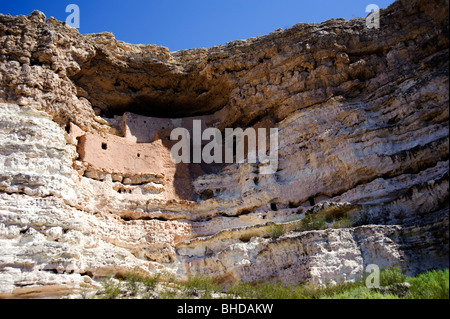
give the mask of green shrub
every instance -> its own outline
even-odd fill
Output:
[[[284,225],[278,224],[272,224],[269,229],[268,234],[271,238],[277,238],[281,236],[285,233],[285,230]]]
[[[318,299],[322,298],[329,299],[400,299],[404,298],[423,299],[449,299],[449,270],[441,271],[430,271],[411,278],[404,275],[399,267],[395,266],[380,271],[380,286],[385,287],[392,287],[408,281],[411,285],[407,294],[397,294],[396,290],[386,289],[388,290],[369,288],[365,287],[365,277],[353,282],[342,283],[334,285],[329,285],[325,287],[319,287],[312,284],[286,285],[279,283],[264,283],[254,284],[238,282],[228,288],[227,293],[234,298],[253,299]]]
[[[159,293],[159,298],[162,299],[173,299],[177,298],[177,291],[174,289],[172,289],[167,287],[160,292]]]
[[[129,290],[131,291],[132,295],[136,295],[138,293],[139,287],[139,282],[143,281],[142,280],[142,276],[137,273],[133,272],[129,272],[124,275],[124,280]]]
[[[333,222],[332,227],[335,228],[348,228],[353,226],[353,220],[348,217],[343,217]]]
[[[360,280],[321,287],[311,284],[287,285],[280,282],[276,283],[264,283],[254,284],[238,282],[227,288],[227,297],[233,298],[256,299],[317,299],[321,298],[332,299],[397,299],[401,298],[418,299],[449,299],[449,270],[425,272],[415,277],[406,277],[399,267],[394,266],[380,271],[380,289],[371,289],[366,287],[364,275]],[[176,282],[169,277],[172,282],[162,283],[162,289],[159,293],[159,298],[165,299],[182,297],[211,298],[213,292],[222,292],[222,287],[211,278],[203,275],[193,275],[184,283]],[[138,291],[141,283],[153,290],[160,281],[161,275],[147,276],[134,273],[128,273],[123,276],[124,282],[135,295]],[[121,281],[112,278],[108,278],[102,281],[103,289],[102,298],[113,299],[120,297],[121,291]],[[410,289],[406,288],[406,294],[398,292],[394,289],[390,289],[385,287],[395,288],[395,286],[405,282],[410,283]]]
[[[162,274],[158,273],[153,276],[146,276],[143,281],[143,283],[147,288],[152,290],[155,289],[155,288],[160,281],[161,275]]]
[[[328,285],[325,287],[317,287],[311,296],[313,298],[329,298],[333,296],[335,296],[335,298],[342,298],[337,296],[344,294],[349,291],[354,289],[359,288],[364,286],[362,280],[356,280],[358,281],[344,283],[344,282],[334,285]]]
[[[263,283],[265,284],[260,284],[255,287],[256,288],[254,292],[255,298],[260,299],[290,299],[295,298],[292,288],[284,286],[282,283]]]
[[[412,278],[407,278],[407,282],[411,283],[410,293],[407,298],[416,299],[449,299],[449,269],[438,271],[432,270]]]
[[[281,282],[277,283],[262,283],[254,284],[238,282],[233,285],[234,286],[229,287],[227,293],[236,297],[246,299],[308,299],[317,298],[317,289],[315,286],[306,284],[298,285],[285,285]]]
[[[143,285],[148,289],[153,290],[156,286],[160,280],[161,274],[156,274],[155,276],[151,276],[146,274],[142,274],[137,272],[127,272],[123,277],[123,279],[128,289],[131,291],[132,295],[136,295],[139,291],[139,286]]]
[[[172,272],[164,271],[161,274],[160,272],[159,278],[163,281],[170,283],[175,281],[176,276]]]
[[[297,223],[295,229],[301,231],[315,230],[326,229],[328,226],[325,217],[320,215],[315,215],[308,213],[307,213],[303,219]]]
[[[378,290],[369,288],[362,286],[355,286],[350,288],[346,289],[334,294],[329,295],[327,294],[322,297],[324,299],[399,299],[400,297],[396,295],[392,294],[384,294]]]
[[[310,213],[306,213],[303,219],[295,223],[294,229],[298,231],[302,231],[317,230],[326,229],[330,227],[335,228],[347,228],[355,226],[354,220],[348,216],[346,211],[338,210],[332,210],[328,211],[315,214]]]
[[[105,299],[115,299],[119,296],[121,292],[120,285],[120,281],[118,281],[118,282],[110,277],[102,281],[102,285],[104,290],[103,296],[101,296]]]
[[[286,297],[286,288],[279,284],[268,283],[264,283],[254,284],[238,282],[228,289],[228,293],[244,299],[285,299],[282,297]]]
[[[183,284],[184,292],[189,296],[193,296],[197,295],[202,298],[207,299],[211,298],[212,293],[221,291],[222,289],[220,285],[214,282],[212,278],[206,276],[200,275],[196,275],[189,277],[187,282]]]
[[[357,281],[319,287],[312,284],[305,284],[285,286],[281,283],[261,283],[257,284],[243,283],[239,282],[228,288],[228,293],[235,297],[247,299],[355,299],[400,299],[404,298],[423,299],[449,299],[449,270],[441,271],[433,271],[427,272],[416,277],[409,278],[404,275],[399,267],[394,266],[380,271],[380,286],[385,287],[394,287],[398,284],[408,282],[411,284],[408,295],[398,294],[393,290],[373,289],[366,287],[364,277]]]
[[[390,286],[396,284],[405,282],[406,278],[406,277],[398,266],[394,266],[380,271],[380,286],[383,287]]]

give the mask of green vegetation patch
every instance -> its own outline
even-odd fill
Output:
[[[357,281],[337,284],[324,287],[311,284],[287,285],[280,282],[276,283],[268,282],[255,284],[239,282],[225,286],[218,283],[208,276],[200,275],[194,275],[184,282],[177,281],[171,276],[159,275],[149,276],[133,273],[128,273],[118,279],[110,277],[102,281],[103,287],[101,294],[96,297],[109,299],[124,298],[186,298],[204,299],[215,298],[270,299],[449,299],[449,270],[433,270],[420,274],[415,277],[406,277],[399,267],[391,267],[380,272],[380,288],[367,288],[364,277]]]

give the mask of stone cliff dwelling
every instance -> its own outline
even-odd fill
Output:
[[[77,139],[77,151],[79,155],[77,166],[79,173],[86,177],[104,181],[110,174],[112,182],[116,183],[112,188],[120,194],[146,195],[150,198],[193,200],[199,199],[192,189],[192,183],[195,178],[205,174],[205,171],[211,171],[223,165],[217,164],[209,164],[183,163],[175,164],[171,157],[170,149],[177,141],[170,141],[170,132],[177,127],[186,128],[192,137],[193,120],[201,120],[202,130],[206,128],[206,123],[211,123],[218,115],[169,119],[145,116],[127,112],[120,116],[106,118],[117,131],[119,135],[105,134],[101,135],[85,132],[76,125],[70,122],[69,131],[70,135]],[[252,126],[256,130],[260,128],[268,129],[274,127],[275,123],[272,118],[265,118]],[[244,143],[244,156],[248,151],[248,144]],[[269,148],[269,135],[266,135],[266,148]],[[212,191],[206,191],[199,195],[203,197]],[[202,140],[203,146],[208,141]]]
[[[191,186],[192,179],[202,174],[202,170],[199,164],[186,164],[182,163],[176,164],[171,159],[170,149],[178,141],[170,141],[170,131],[186,122],[185,127],[189,129],[192,119],[172,119],[149,117],[126,112],[123,116],[115,116],[111,121],[117,129],[121,136],[109,134],[100,135],[83,132],[76,124],[70,123],[70,135],[78,140],[77,150],[79,154],[79,161],[83,163],[79,169],[80,173],[87,177],[100,180],[104,180],[109,175],[116,184],[114,188],[118,193],[127,194],[153,195],[157,198],[166,199],[186,199],[191,200],[195,199]]]
[[[382,267],[398,266],[407,276],[449,267],[449,74],[448,1],[398,0],[380,12],[381,28],[367,29],[365,18],[335,19],[313,24],[302,23],[261,36],[208,48],[174,51],[155,45],[136,45],[119,41],[110,33],[83,35],[66,24],[37,11],[25,16],[0,15],[0,297],[44,297],[77,294],[85,288],[95,294],[106,277],[132,272],[152,276],[164,273],[184,281],[199,273],[223,284],[273,282],[292,284],[330,285],[358,280],[371,263]],[[169,151],[176,141],[169,140],[171,130],[181,127],[193,132],[193,119],[202,119],[202,129],[215,128],[223,133],[226,128],[278,128],[278,169],[272,174],[260,173],[264,163],[174,164]]]

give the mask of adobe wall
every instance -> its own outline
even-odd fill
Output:
[[[112,135],[100,136],[85,132],[71,122],[70,129],[70,135],[78,139],[77,151],[79,155],[79,160],[88,164],[91,169],[107,173],[120,175],[124,177],[130,177],[150,175],[163,176],[163,180],[164,190],[162,194],[163,198],[168,200],[172,199],[195,200],[195,195],[191,183],[192,179],[204,173],[199,164],[186,164],[184,163],[176,164],[172,161],[170,152],[171,148],[178,141],[170,141],[169,139],[171,130],[167,129],[155,131],[155,140],[150,143],[139,143],[133,142],[125,138]]]
[[[155,134],[159,130],[163,130],[167,129],[171,130],[177,127],[177,120],[162,118],[148,117],[127,112],[123,114],[122,123],[122,132],[124,137],[128,140],[132,142],[139,143],[150,143],[154,141]]]
[[[78,146],[79,160],[88,164],[90,169],[108,174],[117,174],[123,177],[154,176],[162,176],[164,189],[161,195],[166,199],[176,199],[195,200],[195,195],[192,181],[199,176],[203,175],[205,171],[214,170],[215,164],[206,165],[190,163],[192,164],[182,163],[176,164],[172,161],[170,151],[173,145],[179,141],[170,141],[170,134],[173,129],[181,126],[190,132],[192,148],[193,120],[201,120],[201,133],[205,130],[211,123],[215,119],[213,115],[175,119],[156,118],[143,116],[127,112],[122,117],[115,120],[122,121],[122,131],[123,137],[108,134],[104,136],[87,133],[71,123],[70,128],[70,134],[78,139]],[[262,127],[269,128],[274,126],[273,122],[267,119],[257,123],[254,128]],[[222,145],[222,162],[225,162],[225,145]],[[244,153],[246,158],[247,150],[247,145],[245,145]],[[208,144],[208,139],[201,144]],[[267,138],[267,148],[269,143]],[[87,177],[92,177],[88,173]]]
[[[125,175],[144,174],[158,174],[163,173],[164,167],[171,162],[170,155],[170,151],[163,146],[160,140],[150,143],[141,144],[133,143],[123,138],[112,135],[104,137],[88,133],[79,137],[78,147],[81,161],[88,162],[94,169],[120,173]]]
[[[211,127],[210,123],[215,119],[215,115],[211,115],[191,117],[171,119],[151,117],[134,114],[135,113],[125,112],[122,118],[122,134],[129,141],[137,143],[149,143],[153,142],[158,131],[171,130],[182,127],[188,130],[192,138],[193,126],[193,120],[201,120],[201,127],[202,133],[207,127]]]

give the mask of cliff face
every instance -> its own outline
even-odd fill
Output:
[[[380,13],[381,29],[366,29],[365,19],[331,20],[318,24],[301,24],[263,36],[211,48],[169,52],[166,48],[149,45],[133,45],[115,40],[111,33],[84,35],[37,11],[27,16],[0,16],[0,270],[0,291],[2,297],[59,295],[84,285],[96,285],[96,279],[108,274],[134,269],[150,272],[170,271],[182,278],[194,273],[207,274],[225,282],[279,280],[290,283],[310,281],[320,284],[358,278],[368,264],[399,265],[410,274],[434,268],[448,267],[448,1],[398,1]],[[178,126],[188,127],[192,119],[201,119],[206,126],[218,128],[278,127],[278,171],[274,174],[260,174],[263,163],[169,166],[167,132]],[[152,136],[144,136],[130,121],[152,122]],[[328,228],[302,227],[306,218],[324,218]],[[132,164],[148,155],[156,165],[148,170]],[[125,151],[100,160],[109,144]],[[282,225],[284,232],[274,235],[275,224]]]

